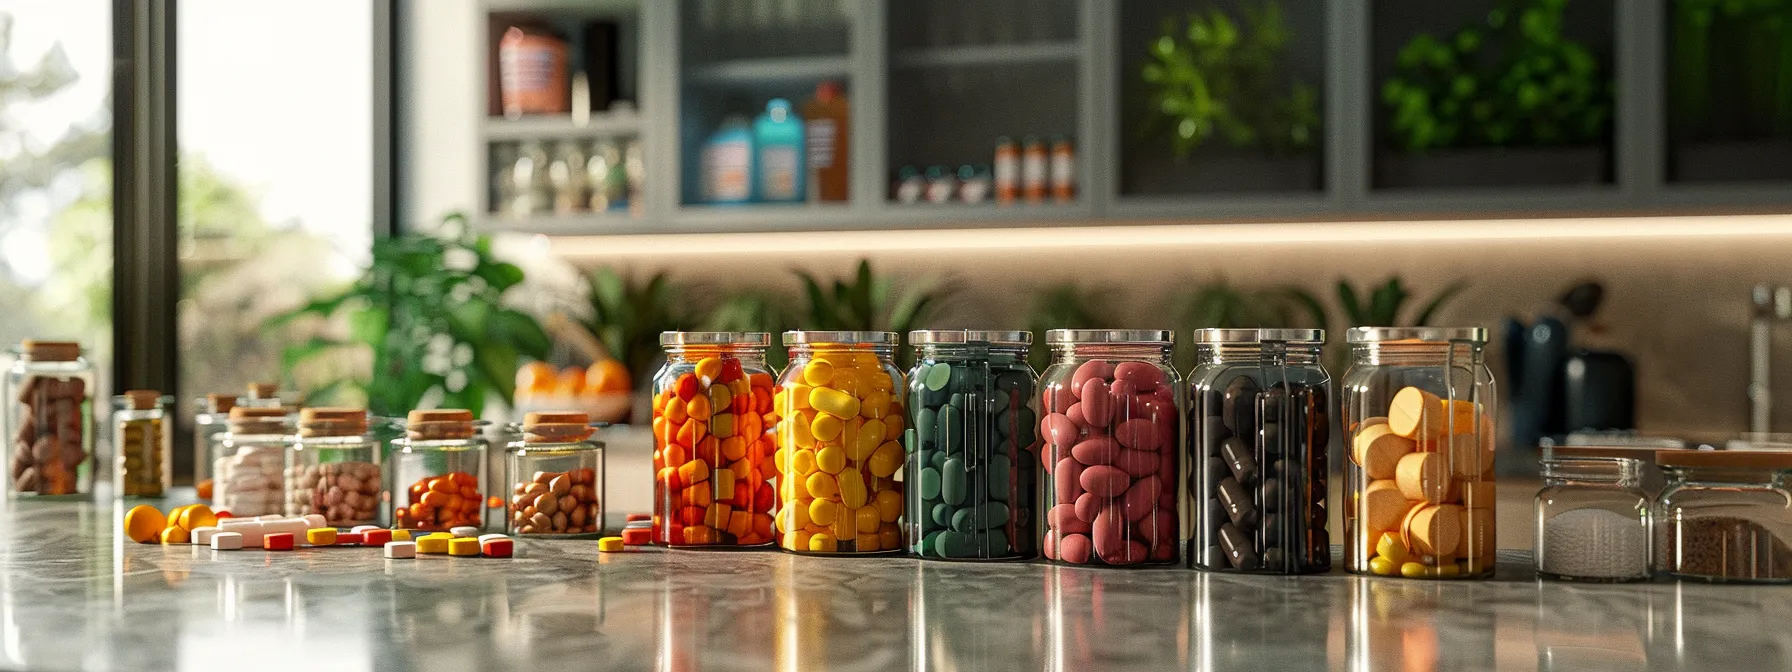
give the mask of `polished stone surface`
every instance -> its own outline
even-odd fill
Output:
[[[1535,581],[1521,552],[1506,555],[1494,582],[1444,583],[1334,575],[1295,578],[1230,576],[1181,570],[1095,570],[1020,563],[985,565],[892,559],[827,559],[768,552],[636,552],[599,556],[593,542],[523,542],[515,560],[434,557],[388,561],[371,549],[215,552],[193,546],[134,545],[116,535],[124,506],[33,503],[0,510],[0,669],[91,670],[634,670],[1409,670],[1792,669],[1792,588],[1684,584],[1576,585]]]

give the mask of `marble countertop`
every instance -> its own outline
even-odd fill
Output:
[[[133,544],[118,536],[122,505],[15,503],[0,512],[0,669],[61,670],[571,670],[1185,670],[1680,669],[1792,669],[1792,588],[1671,583],[1583,585],[1537,582],[1523,552],[1505,552],[1495,581],[1465,583],[1348,576],[1242,577],[1172,569],[1116,570],[1060,568],[1038,563],[983,564],[802,557],[774,552],[639,552],[599,555],[591,541],[523,541],[513,560],[434,557],[388,561],[373,549],[339,548],[276,553]]]

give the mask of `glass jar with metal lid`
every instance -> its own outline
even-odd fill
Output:
[[[916,349],[916,362],[909,374],[908,428],[903,432],[906,445],[906,530],[912,553],[925,558],[971,560],[1031,559],[1037,552],[1036,474],[1037,446],[1036,376],[1026,360],[1032,334],[1024,331],[919,330],[910,332],[909,341]],[[873,476],[888,477],[903,465],[904,453],[887,442],[868,455]],[[873,503],[881,523],[895,523],[902,514],[903,496],[885,491]]]
[[[1671,577],[1717,582],[1756,583],[1792,583],[1792,451],[1703,451],[1681,450],[1658,452],[1657,461],[1667,473],[1668,485],[1659,497],[1654,508],[1662,559],[1659,570]]]
[[[1489,578],[1494,573],[1495,533],[1494,518],[1495,384],[1484,358],[1486,330],[1478,328],[1429,328],[1358,327],[1346,332],[1353,363],[1345,375],[1342,395],[1349,460],[1345,467],[1347,499],[1344,512],[1346,565],[1351,572],[1418,578]]]
[[[1619,448],[1559,447],[1546,447],[1541,463],[1544,486],[1535,497],[1536,532],[1533,549],[1537,573],[1544,578],[1574,581],[1601,582],[1640,581],[1651,577],[1651,499],[1642,488],[1644,470],[1653,468],[1653,458],[1648,464],[1636,459],[1637,451]]]
[[[283,472],[286,453],[298,439],[292,416],[283,408],[257,408],[238,406],[231,409],[226,432],[219,435],[212,453],[215,457],[213,468],[215,483],[212,504],[214,509],[227,511],[238,517],[281,514],[285,505],[285,479]]]
[[[1046,334],[1054,358],[1039,380],[1043,463],[1049,477],[1045,484],[1044,506],[1048,506],[1043,552],[1047,558],[1061,563],[1127,566],[1175,563],[1182,536],[1180,478],[1181,421],[1178,404],[1180,380],[1172,365],[1173,332],[1152,330],[1054,330]]]
[[[598,536],[604,528],[605,458],[604,443],[592,438],[595,431],[587,414],[582,412],[530,412],[518,429],[520,435],[508,444],[506,468],[510,490],[505,527],[508,534],[578,538]]]
[[[1195,527],[1190,547],[1190,566],[1207,570],[1294,574],[1326,572],[1331,566],[1326,504],[1330,426],[1331,379],[1321,363],[1324,331],[1315,329],[1197,329],[1197,363],[1188,380],[1188,458],[1192,476],[1187,488],[1193,494]]]
[[[891,359],[899,338],[895,332],[826,331],[791,331],[783,334],[783,342],[789,349],[790,361],[773,393],[778,447],[774,462],[779,474],[780,507],[777,522],[781,549],[825,555],[901,552],[906,546],[898,522],[884,522],[877,504],[895,498],[900,511],[903,486],[894,474],[874,465],[873,457],[893,444],[898,452],[905,428],[904,409],[907,385]]]
[[[113,427],[113,443],[116,454],[115,478],[118,495],[125,497],[164,497],[172,486],[172,421],[166,415],[174,400],[153,390],[132,390],[114,397],[111,420]]]
[[[16,359],[7,373],[4,393],[5,413],[5,442],[8,453],[5,488],[8,498],[91,495],[95,465],[92,459],[94,447],[91,403],[94,385],[94,369],[76,342],[25,340],[13,352]]]
[[[465,409],[412,410],[407,416],[404,435],[394,439],[387,460],[388,480],[386,486],[393,527],[429,531],[447,531],[457,527],[483,528],[488,445],[480,429],[485,425]]]
[[[299,436],[287,453],[285,514],[289,516],[322,514],[328,526],[349,527],[378,523],[381,508],[382,472],[380,464],[381,442],[370,430],[368,413],[361,409],[331,408],[304,408],[299,413]]]
[[[680,547],[748,547],[773,543],[774,486],[775,420],[772,397],[774,378],[764,356],[771,339],[768,333],[710,332],[663,332],[659,338],[667,359],[653,379],[654,488],[653,539],[657,545]]]

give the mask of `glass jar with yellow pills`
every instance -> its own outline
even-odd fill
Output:
[[[781,549],[816,554],[855,554],[901,552],[905,547],[899,519],[887,516],[886,509],[902,510],[903,487],[889,458],[902,453],[901,442],[907,422],[904,407],[907,385],[891,359],[899,338],[895,332],[821,331],[791,331],[782,335],[791,361],[772,394],[777,417],[775,465],[778,472],[781,507],[775,520]]]
[[[1028,332],[926,330],[909,332],[916,351],[916,365],[910,370],[908,427],[904,432],[907,464],[906,521],[911,553],[927,559],[1004,560],[1032,558],[1037,553],[1035,512],[1038,414],[1034,394],[1036,376],[1026,361],[1032,335]],[[896,468],[872,456],[873,473]]]
[[[668,356],[653,382],[654,485],[653,540],[661,546],[726,548],[760,546],[772,544],[776,493],[771,483],[776,442],[772,435],[776,420],[773,405],[774,378],[764,356],[771,335],[761,332],[663,332],[660,341]]]

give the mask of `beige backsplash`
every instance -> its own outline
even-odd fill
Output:
[[[1041,247],[919,250],[865,251],[879,272],[903,277],[948,276],[958,291],[930,323],[939,327],[1016,328],[1023,323],[1033,291],[1068,279],[1101,289],[1126,327],[1169,327],[1172,295],[1219,276],[1242,288],[1288,283],[1305,286],[1333,306],[1335,281],[1346,277],[1358,285],[1399,274],[1416,296],[1424,297],[1457,277],[1472,283],[1434,322],[1452,325],[1483,325],[1493,331],[1495,375],[1504,378],[1499,320],[1510,315],[1528,315],[1549,306],[1569,283],[1590,278],[1605,284],[1606,299],[1596,319],[1606,332],[1586,342],[1632,355],[1638,371],[1638,421],[1643,431],[1704,436],[1742,432],[1747,424],[1747,348],[1749,288],[1762,281],[1792,283],[1792,234],[1676,237],[1375,242],[1170,244],[1144,247]],[[826,275],[849,273],[859,254],[829,251],[826,255],[761,252],[692,254],[678,251],[677,237],[667,237],[664,255],[632,254],[613,263],[640,273],[669,268],[677,280],[716,288],[761,287],[797,291],[789,270],[799,268]],[[1792,366],[1782,366],[1776,415],[1778,429],[1792,429]],[[1792,335],[1778,338],[1782,359],[1792,360]],[[602,257],[572,258],[579,265],[606,263]]]

